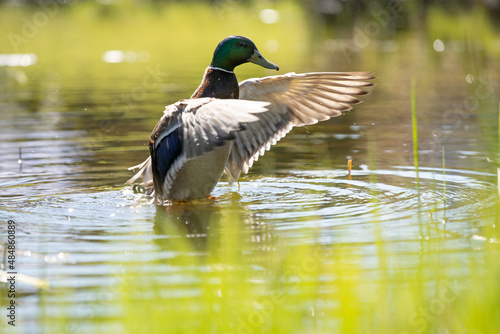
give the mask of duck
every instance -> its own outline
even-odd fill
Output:
[[[328,72],[290,73],[246,80],[239,83],[234,72],[235,67],[250,62],[265,68],[278,71],[279,67],[265,58],[249,38],[236,35],[226,38],[217,45],[210,65],[206,68],[201,83],[189,99],[181,100],[166,107],[163,115],[151,133],[148,144],[150,156],[142,163],[128,169],[140,169],[127,183],[142,186],[157,204],[211,198],[212,191],[225,173],[230,184],[236,182],[242,173],[247,173],[254,162],[295,127],[310,125],[338,116],[352,109],[354,105],[362,102],[358,97],[370,93],[369,87],[374,86],[372,72]]]

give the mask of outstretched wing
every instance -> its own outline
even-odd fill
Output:
[[[167,107],[162,117],[152,132],[149,143],[150,157],[140,165],[132,167],[141,169],[128,183],[132,183],[139,178],[143,178],[142,185],[148,189],[148,193],[154,192],[156,197],[163,197],[164,184],[170,184],[178,171],[187,160],[196,158],[235,138],[233,133],[246,129],[246,124],[260,120],[256,115],[266,111],[269,103],[252,101],[236,100],[225,100],[205,98],[200,99],[183,100]]]
[[[289,73],[284,75],[261,78],[249,79],[240,83],[240,99],[245,100],[266,101],[271,103],[266,112],[255,115],[260,119],[256,122],[249,124],[246,131],[235,133],[235,140],[225,170],[229,178],[229,182],[236,181],[242,172],[247,173],[255,160],[290,131],[295,126],[300,126],[312,124],[338,116],[351,109],[353,105],[362,102],[356,96],[370,94],[365,88],[375,85],[367,81],[374,79],[370,72],[325,72],[321,73],[307,73],[301,74]]]

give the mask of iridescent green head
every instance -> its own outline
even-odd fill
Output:
[[[221,68],[228,71],[233,71],[235,67],[247,62],[252,62],[266,68],[279,70],[279,67],[267,60],[262,56],[253,42],[248,38],[241,36],[230,36],[220,42],[215,50],[211,66]]]

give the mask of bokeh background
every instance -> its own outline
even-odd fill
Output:
[[[395,333],[497,333],[500,323],[498,195],[497,182],[500,79],[500,0],[441,1],[392,0],[380,1],[301,0],[263,1],[224,0],[216,1],[26,1],[0,0],[0,220],[0,247],[4,252],[0,275],[2,315],[0,325],[2,333]],[[147,140],[165,105],[190,96],[197,87],[217,45],[225,37],[236,34],[251,38],[265,57],[281,67],[278,73],[248,63],[235,69],[238,80],[294,72],[335,71],[374,71],[377,85],[363,103],[339,118],[294,130],[257,161],[239,185],[229,186],[224,177],[215,190],[216,200],[160,206],[149,204],[149,198],[125,183],[134,174],[127,169],[148,157]],[[8,305],[7,250],[8,219],[16,221],[17,326],[8,325],[4,305]],[[348,178],[347,160],[353,160],[352,178]]]

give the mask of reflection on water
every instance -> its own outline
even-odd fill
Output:
[[[294,286],[279,270],[286,267],[301,247],[321,247],[323,271],[309,281],[319,291],[300,299],[305,290],[294,291],[286,302],[307,329],[314,312],[334,312],[325,329],[339,328],[338,303],[344,298],[325,284],[332,282],[346,288],[336,269],[347,265],[369,281],[382,282],[388,267],[417,270],[423,253],[440,255],[442,270],[458,279],[467,276],[460,263],[473,260],[472,249],[483,249],[496,201],[496,181],[491,144],[498,111],[498,62],[491,62],[489,52],[480,61],[468,56],[471,47],[451,48],[448,40],[407,32],[386,41],[384,36],[362,45],[353,38],[329,38],[329,27],[309,27],[296,10],[259,9],[256,13],[266,28],[257,25],[253,38],[264,54],[286,72],[362,70],[373,70],[378,77],[374,93],[347,115],[317,125],[296,129],[256,163],[247,176],[231,187],[224,179],[213,192],[216,199],[168,206],[152,206],[147,196],[136,194],[124,183],[132,174],[126,168],[142,161],[148,154],[146,142],[165,105],[190,95],[197,86],[218,40],[234,32],[214,30],[214,39],[206,39],[190,31],[181,31],[175,36],[140,36],[137,27],[148,22],[148,29],[168,28],[181,19],[170,13],[169,20],[134,18],[127,34],[130,43],[115,42],[116,33],[102,21],[93,26],[77,20],[71,22],[73,34],[81,34],[85,27],[93,37],[102,27],[102,37],[93,48],[87,35],[82,36],[82,45],[73,44],[71,35],[47,25],[21,54],[0,48],[0,219],[17,221],[18,259],[19,272],[51,284],[44,292],[29,282],[19,282],[23,326],[18,332],[49,332],[54,326],[76,332],[124,331],[125,325],[119,315],[129,312],[121,299],[145,301],[158,298],[170,313],[183,319],[181,309],[212,316],[226,312],[239,322],[234,305],[223,297],[239,286],[243,291],[235,296],[265,295],[267,285]],[[410,92],[410,77],[415,78],[420,147],[420,169],[417,177],[413,164]],[[137,289],[137,295],[123,297],[123,286],[136,286],[122,278],[141,274],[150,279],[157,290]],[[240,80],[271,73],[249,64],[236,71]],[[195,303],[200,298],[219,310],[207,310]],[[347,179],[347,159],[353,159],[352,181]],[[368,299],[373,298],[365,286],[355,291]],[[381,245],[397,251],[381,256]],[[54,48],[58,42],[74,48]]]

